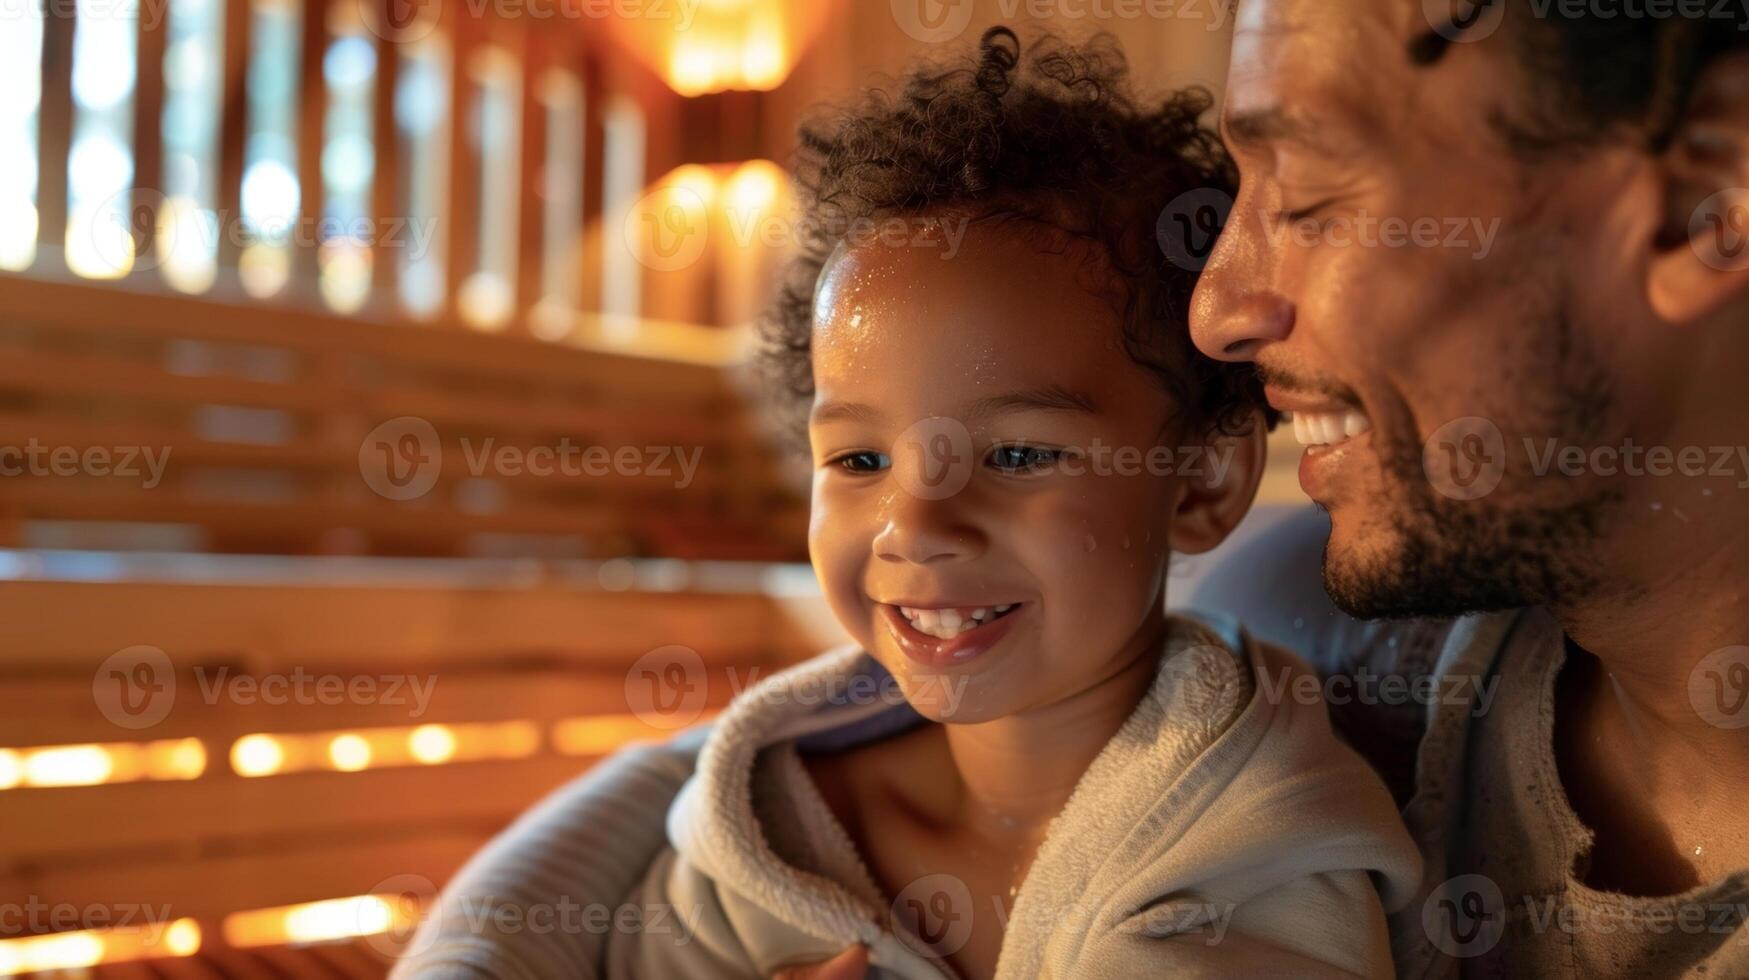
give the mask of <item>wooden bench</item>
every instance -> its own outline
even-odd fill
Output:
[[[199,923],[202,976],[248,975],[247,957],[224,938],[235,913],[374,893],[408,878],[437,886],[515,815],[628,738],[662,737],[719,709],[737,691],[834,640],[818,598],[771,588],[772,575],[805,582],[806,569],[670,563],[430,562],[410,577],[404,562],[376,559],[207,559],[205,563],[120,557],[113,572],[81,579],[57,572],[91,560],[49,555],[42,576],[0,580],[0,606],[8,623],[5,659],[0,661],[0,902],[111,910],[138,904]],[[93,746],[121,757],[136,746],[198,744],[199,769],[86,785],[33,786],[26,760],[44,746]],[[419,727],[446,732],[454,760],[484,746],[475,761],[382,757],[350,772],[319,753],[341,735],[382,746]],[[161,712],[119,714],[107,689],[139,678],[132,670],[105,676],[116,655],[145,647],[163,654],[129,711],[160,697]],[[379,941],[309,955],[275,946],[263,956],[319,955],[309,968],[372,976],[387,960]],[[240,738],[264,735],[287,747],[282,772],[250,777],[236,747]],[[178,975],[192,965],[154,958],[150,965],[116,965],[115,976]],[[478,732],[515,737],[471,744]],[[295,756],[302,741],[319,751]]]

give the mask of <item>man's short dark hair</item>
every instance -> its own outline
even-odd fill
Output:
[[[1530,90],[1526,99],[1498,122],[1512,147],[1528,157],[1590,146],[1612,139],[1632,139],[1654,154],[1667,149],[1675,139],[1703,71],[1725,53],[1749,50],[1749,15],[1739,0],[1669,0],[1664,5],[1640,3],[1638,16],[1632,16],[1615,0],[1601,3],[1564,0],[1462,0],[1478,7],[1506,4],[1507,29],[1497,36],[1510,42]],[[1448,31],[1435,30],[1411,44],[1410,58],[1424,65],[1440,59],[1449,50]]]

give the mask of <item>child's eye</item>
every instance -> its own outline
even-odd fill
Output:
[[[1060,450],[1019,444],[995,446],[990,453],[989,464],[999,470],[1011,473],[1020,473],[1030,471],[1042,471],[1058,461],[1065,454]]]
[[[890,459],[884,454],[872,451],[853,451],[839,456],[830,461],[829,465],[835,465],[849,473],[862,474],[877,472],[890,466]]]

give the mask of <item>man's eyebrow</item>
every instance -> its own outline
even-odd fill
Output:
[[[1096,414],[1100,411],[1097,401],[1086,393],[1058,385],[1048,385],[1040,387],[1020,390],[979,399],[971,409],[971,416],[975,418],[1015,411],[1047,411]]]
[[[1235,148],[1260,149],[1275,144],[1287,143],[1314,150],[1323,150],[1324,146],[1312,124],[1303,114],[1280,105],[1274,105],[1261,108],[1241,110],[1229,113],[1222,119],[1222,129],[1228,143]]]

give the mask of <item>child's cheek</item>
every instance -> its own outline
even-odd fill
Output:
[[[811,563],[825,599],[838,622],[853,638],[866,647],[872,640],[871,606],[864,585],[864,572],[872,547],[872,540],[858,519],[854,503],[838,499],[840,495],[823,475],[816,475],[812,501],[808,537]]]
[[[1144,615],[1163,585],[1169,554],[1166,532],[1168,499],[1157,478],[1085,475],[1062,479],[1062,486],[1032,496],[1014,524],[1025,531],[1012,536],[1016,550],[1040,581],[1046,606],[1055,606],[1055,622],[1075,630],[1087,630],[1100,623],[1123,631]]]

